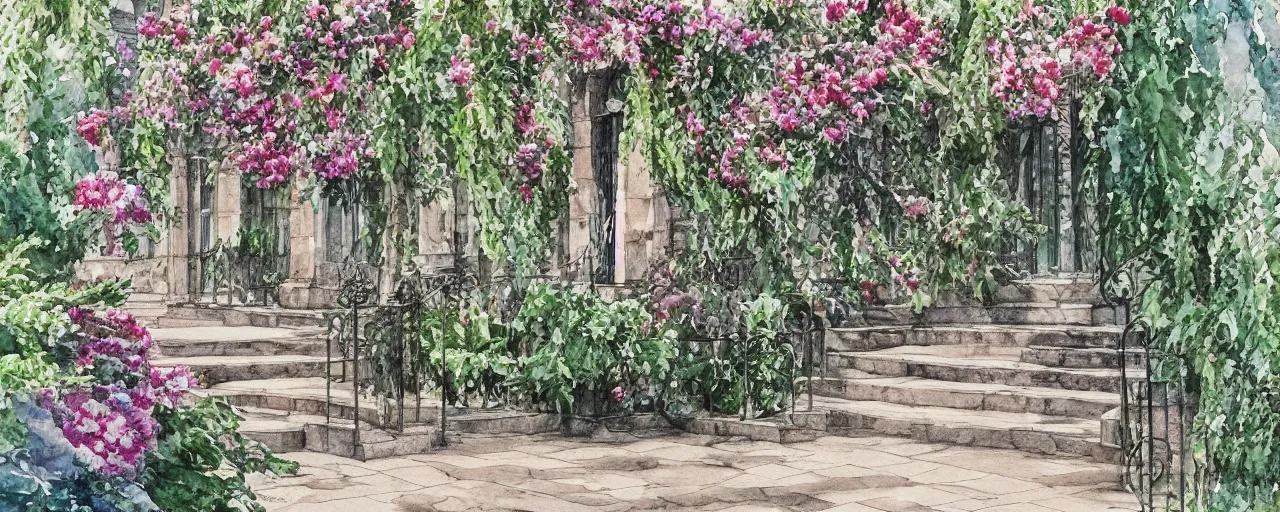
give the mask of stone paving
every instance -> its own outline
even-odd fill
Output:
[[[657,435],[651,432],[581,438],[557,436],[465,436],[447,449],[426,454],[361,462],[319,453],[300,452],[283,455],[302,464],[299,475],[271,479],[255,475],[253,485],[267,511],[416,512],[470,510],[548,511],[709,510],[745,511],[760,510],[876,512],[978,511],[991,512],[1090,512],[1139,510],[1134,496],[1117,489],[1119,467],[1075,458],[1052,458],[1015,451],[927,444],[894,437],[824,437],[808,443],[780,444],[687,434]]]

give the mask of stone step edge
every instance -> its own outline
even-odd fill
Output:
[[[1098,434],[1075,436],[1070,434],[1040,431],[1031,426],[1005,429],[981,426],[949,426],[918,419],[902,419],[860,412],[828,409],[827,435],[884,435],[894,437],[906,437],[917,441],[929,443],[1017,450],[1040,455],[1080,457],[1103,463],[1119,464],[1121,460],[1119,450],[1105,444]],[[859,402],[839,399],[823,399],[828,403],[833,400],[845,402]],[[829,405],[821,404],[819,408],[826,409]],[[1100,420],[1099,434],[1102,428]],[[974,411],[979,414],[985,411]]]
[[[831,328],[825,332],[825,345],[830,350],[859,351],[871,351],[904,346],[950,346],[976,344],[1007,347],[1021,347],[1040,346],[1060,348],[1094,348],[1113,349],[1118,346],[1122,329],[1113,329],[1108,326],[1093,326],[1058,324],[946,324],[918,325],[901,324]]]
[[[290,356],[325,357],[327,344],[325,339],[288,339],[217,341],[175,341],[156,342],[153,346],[154,354],[161,359],[167,358],[174,359],[196,357],[253,357]]]
[[[966,402],[977,400],[977,407],[966,407],[964,403],[943,405],[928,403],[919,403],[918,397],[912,396],[910,400],[895,401],[885,400],[885,392],[876,393],[877,397],[873,399],[851,397],[847,390],[851,384],[884,388],[899,388],[895,385],[869,382],[893,377],[848,378],[844,377],[815,377],[813,385],[814,396],[856,401],[881,401],[900,405],[926,407],[943,407],[962,410],[1016,413],[1030,413],[1045,416],[1084,419],[1098,419],[1107,410],[1120,404],[1118,394],[1114,403],[1083,397],[1073,397],[1068,395],[1079,390],[964,382],[938,381],[961,385],[951,389],[921,389],[901,388],[905,393],[921,392],[942,395],[956,395],[957,401]],[[1060,392],[1068,396],[1046,397],[1027,394],[1030,389],[1042,389]],[[963,385],[991,386],[1001,388],[997,391],[967,388]],[[1041,410],[1026,410],[1026,405],[1038,404]],[[1069,413],[1071,409],[1088,409],[1077,413]]]
[[[1009,449],[1056,457],[1084,457],[1098,462],[1119,463],[1118,450],[1104,444],[1097,437],[1038,432],[1033,429],[1001,429],[948,427],[913,421],[905,422],[846,411],[828,409],[819,404],[813,410],[788,413],[786,419],[742,420],[735,417],[702,417],[691,419],[682,429],[691,433],[724,437],[737,437],[783,444],[812,441],[823,436],[857,436],[867,434],[907,437],[924,442]],[[404,434],[383,430],[383,434],[394,437],[390,441],[364,442],[357,449],[349,440],[351,424],[339,420],[328,425],[307,423],[301,427],[301,442],[304,449],[360,460],[366,460],[428,452],[440,448],[438,428],[430,426],[421,427],[414,433],[407,430]],[[499,432],[476,429],[446,428],[446,436],[462,434],[525,435],[560,431],[562,416],[551,414],[530,414],[535,421],[523,422],[524,429]],[[299,441],[295,428],[279,435],[279,442],[294,448]],[[272,433],[247,430],[246,436],[266,439]]]
[[[884,368],[855,367],[851,365],[832,367],[828,363],[828,371],[838,372],[845,369],[858,370],[869,374],[887,377],[900,377],[913,376],[955,382],[990,383],[1019,386],[1008,381],[1023,380],[1036,384],[1024,387],[1039,387],[1085,391],[1120,392],[1121,371],[1105,369],[1091,371],[1100,373],[1083,373],[1087,369],[1049,367],[1037,364],[1037,368],[984,367],[979,365],[965,365],[962,358],[951,361],[921,361],[890,356],[871,356],[866,352],[828,352],[828,357],[860,359],[874,365],[905,365],[905,372],[880,373]],[[975,372],[992,376],[990,380],[976,380],[967,372]],[[955,379],[939,377],[949,372],[955,373]],[[1055,377],[1050,380],[1036,378],[1037,375]],[[1081,387],[1087,383],[1090,387]]]

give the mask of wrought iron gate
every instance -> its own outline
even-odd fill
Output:
[[[286,187],[274,189],[261,189],[254,187],[243,187],[241,198],[242,210],[238,249],[233,259],[235,266],[230,272],[236,276],[232,292],[239,292],[241,304],[270,305],[278,303],[280,285],[287,277],[289,269],[290,246],[289,233],[289,219],[292,208],[290,190]]]
[[[1122,480],[1125,487],[1137,497],[1143,511],[1208,511],[1205,500],[1209,495],[1207,484],[1212,470],[1195,447],[1205,445],[1207,440],[1194,429],[1198,400],[1196,390],[1189,385],[1192,370],[1188,362],[1153,345],[1148,335],[1148,321],[1143,317],[1133,318],[1125,313],[1125,325],[1118,342],[1121,378],[1123,383],[1119,413],[1116,418],[1114,443],[1120,447],[1123,469]],[[1115,273],[1103,263],[1103,295],[1109,304],[1119,306],[1127,312],[1132,305],[1132,296],[1141,296],[1141,292],[1131,289],[1132,276],[1125,272]],[[1117,281],[1117,274],[1126,292],[1118,297],[1109,290]]]
[[[1023,274],[1088,273],[1097,271],[1097,177],[1085,174],[1082,158],[1082,139],[1079,115],[1081,106],[1078,100],[1070,98],[1061,101],[1050,116],[1043,118],[1028,118],[1009,131],[1001,157],[1001,163],[1010,192],[1029,209],[1033,222],[1046,228],[1035,240],[1011,240],[1006,243],[1005,257],[1007,264]]]
[[[598,250],[595,260],[597,266],[592,277],[595,283],[608,284],[615,281],[616,217],[617,183],[619,152],[619,139],[622,129],[622,112],[613,112],[594,117],[592,123],[593,145],[593,155],[592,162],[596,188],[596,222],[592,232],[593,244]]]

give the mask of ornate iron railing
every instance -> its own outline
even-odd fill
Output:
[[[1117,309],[1124,327],[1118,339],[1119,368],[1122,385],[1120,406],[1118,410],[1115,443],[1120,449],[1123,486],[1137,497],[1143,512],[1170,511],[1208,511],[1206,500],[1209,495],[1213,469],[1195,447],[1206,445],[1208,440],[1197,429],[1195,424],[1198,407],[1198,394],[1189,384],[1194,378],[1189,362],[1179,355],[1165,351],[1151,335],[1149,319],[1131,314],[1150,283],[1142,279],[1142,273],[1135,258],[1113,252],[1106,237],[1101,239],[1099,265],[1100,291],[1105,304]],[[1106,218],[1107,203],[1101,202],[1099,218]]]

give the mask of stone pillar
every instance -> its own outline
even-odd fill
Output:
[[[457,206],[456,199],[446,201],[441,197],[431,203],[419,208],[418,233],[418,248],[420,259],[419,263],[429,268],[448,266],[453,264],[454,211]]]
[[[289,220],[290,252],[289,278],[281,286],[279,299],[282,307],[293,309],[308,309],[316,306],[311,293],[316,272],[317,250],[316,236],[318,219],[313,205],[301,193],[306,184],[299,180],[294,180],[291,192],[291,210]]]
[[[169,185],[170,203],[172,215],[168,220],[167,230],[162,231],[162,237],[157,246],[157,251],[163,251],[166,262],[167,300],[171,302],[186,302],[190,288],[188,281],[189,277],[188,244],[191,206],[185,154],[181,147],[171,147],[169,158],[170,168]]]
[[[240,225],[242,185],[240,175],[237,169],[228,165],[223,165],[217,172],[214,190],[215,198],[215,216],[216,238],[222,240],[224,244],[230,243],[237,238]]]
[[[655,227],[654,192],[647,166],[638,142],[631,150],[625,166],[621,166],[620,179],[622,186],[620,197],[622,204],[619,210],[619,216],[625,219],[619,239],[624,254],[619,258],[620,282],[646,280],[645,274],[652,261],[661,254],[654,242]]]
[[[577,188],[569,198],[567,249],[567,260],[585,263],[591,240],[591,217],[595,210],[596,187],[592,163],[592,124],[590,114],[590,100],[586,78],[582,77],[573,81],[570,105],[573,138],[571,147],[572,169],[571,177]],[[575,278],[585,280],[591,279],[587,267],[584,263]]]

